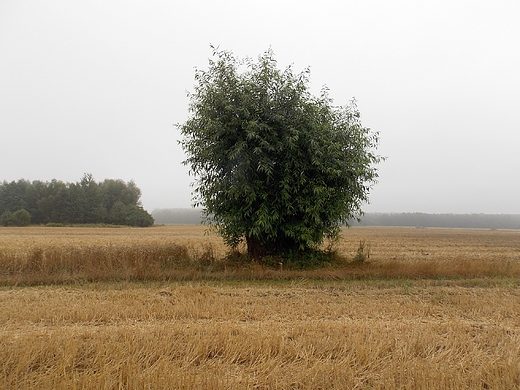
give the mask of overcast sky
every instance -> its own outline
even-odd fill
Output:
[[[144,208],[191,207],[191,190],[188,169],[180,164],[185,155],[176,142],[181,136],[172,124],[186,121],[189,112],[186,92],[194,89],[194,67],[206,69],[212,45],[254,58],[271,47],[282,69],[292,63],[296,72],[310,66],[312,88],[318,93],[322,85],[327,85],[336,104],[345,104],[356,97],[364,125],[381,133],[379,153],[389,158],[379,166],[380,180],[371,193],[371,203],[364,208],[366,212],[492,213],[520,213],[520,0],[355,1],[335,0],[246,1],[214,0],[171,1],[53,0],[46,1],[0,0],[0,180],[45,180],[79,181],[84,173],[92,173],[98,182],[106,178],[134,180],[141,189]]]

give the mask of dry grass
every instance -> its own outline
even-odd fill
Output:
[[[206,234],[203,226],[156,227],[143,229],[133,228],[55,228],[40,227],[20,228],[0,228],[0,284],[31,284],[70,283],[109,280],[193,279],[202,277],[202,269],[214,263],[216,259],[223,257],[226,250],[220,238],[214,235]]]
[[[520,288],[518,283],[509,287],[481,287],[433,286],[423,281],[391,286],[374,282],[331,282],[320,284],[302,280],[294,283],[242,285],[201,283],[175,284],[92,284],[87,286],[6,288],[0,291],[0,388],[176,389],[432,389],[520,389]]]
[[[221,260],[226,251],[218,237],[205,235],[203,226],[171,226],[142,229],[120,228],[0,228],[0,335],[0,389],[36,388],[43,389],[480,389],[520,389],[520,232],[426,229],[356,228],[348,230],[338,244],[339,254],[350,260],[356,256],[360,242],[364,242],[368,262],[317,270],[295,271],[263,268],[257,265],[224,267]],[[15,284],[45,283],[56,282],[60,285],[21,287]],[[82,283],[90,280],[109,280],[113,282]],[[130,280],[155,280],[140,284]]]
[[[225,254],[226,249],[221,239],[201,225],[171,225],[167,226],[155,226],[147,228],[115,227],[35,227],[13,228],[0,227],[0,250],[9,251],[26,251],[36,248],[84,247],[95,246],[123,247],[145,245],[151,245],[160,246],[166,244],[174,244],[186,247],[190,250],[196,250],[203,245],[209,245],[214,246],[218,256]]]
[[[337,245],[340,262],[322,269],[303,271],[288,270],[281,265],[275,269],[225,260],[226,249],[221,239],[213,234],[205,234],[204,226],[162,226],[144,229],[130,228],[0,228],[0,285],[67,283],[118,280],[133,281],[156,280],[178,280],[281,279],[310,278],[314,279],[429,278],[520,277],[520,231],[393,228],[353,228],[346,230]],[[365,262],[345,265],[357,256],[360,243],[364,243]]]

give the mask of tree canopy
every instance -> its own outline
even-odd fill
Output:
[[[153,224],[153,217],[140,204],[141,191],[133,181],[126,183],[121,180],[106,179],[102,182],[96,182],[91,174],[85,174],[79,183],[66,183],[56,180],[49,182],[20,180],[0,183],[0,225],[14,226],[55,223],[64,224],[96,224],[100,223],[139,226],[149,226]]]
[[[337,238],[340,224],[362,215],[361,205],[368,201],[368,195],[378,176],[375,165],[383,159],[375,153],[379,140],[378,133],[362,126],[355,100],[344,106],[335,106],[325,87],[317,97],[311,94],[309,84],[310,70],[295,74],[291,66],[280,71],[271,49],[260,55],[257,62],[249,58],[239,60],[232,52],[215,49],[207,70],[196,70],[194,92],[190,93],[190,115],[187,121],[179,126],[183,138],[179,141],[187,155],[185,163],[195,177],[194,188],[194,205],[203,207],[206,221],[217,229],[229,246],[236,247],[245,239],[250,257],[258,258],[268,255],[293,254],[315,249],[327,238]]]

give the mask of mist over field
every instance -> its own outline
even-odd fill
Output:
[[[400,226],[427,227],[454,228],[498,229],[520,229],[520,214],[439,214],[417,213],[367,213],[361,217],[361,222],[354,220],[349,221],[349,225],[354,226]],[[154,209],[151,213],[155,220],[155,224],[200,224],[203,220],[202,211],[199,209],[175,208],[165,208],[161,209]]]
[[[417,2],[302,0],[240,2],[235,0],[183,2],[152,0],[147,2],[107,0],[75,1],[6,1],[0,1],[0,129],[2,149],[0,156],[0,181],[57,179],[70,183],[89,171],[98,182],[108,179],[134,180],[143,193],[143,208],[190,208],[193,177],[189,176],[175,123],[183,123],[189,117],[187,91],[194,91],[194,68],[207,69],[212,44],[241,56],[256,57],[271,47],[282,69],[292,64],[296,73],[310,66],[313,91],[316,95],[325,84],[337,105],[344,105],[356,97],[363,125],[381,133],[380,154],[389,157],[380,167],[379,182],[374,188],[365,212],[396,212],[520,214],[520,180],[516,180],[520,163],[520,98],[519,1],[474,0]]]

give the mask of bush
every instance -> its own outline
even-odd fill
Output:
[[[9,211],[5,211],[0,218],[0,224],[4,226],[15,226],[19,227],[28,226],[31,224],[31,216],[28,211],[24,209],[20,209],[13,213]]]
[[[362,263],[366,261],[370,256],[370,244],[365,241],[366,240],[361,240],[358,247],[357,252],[353,259],[354,262]]]
[[[126,207],[125,225],[135,226],[140,227],[147,227],[153,225],[154,221],[153,217],[145,210],[141,207],[132,205]]]
[[[44,226],[51,227],[64,227],[65,225],[66,224],[55,222],[49,222]]]

